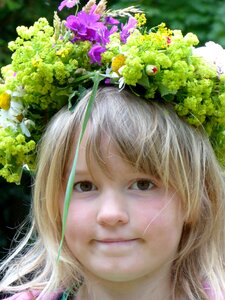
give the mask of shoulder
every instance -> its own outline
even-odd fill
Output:
[[[1,299],[6,300],[35,300],[37,298],[41,291],[34,290],[32,291],[26,291],[17,293],[9,297],[5,298],[1,298]],[[43,297],[43,300],[59,300],[61,298],[62,292],[58,291],[49,294]]]

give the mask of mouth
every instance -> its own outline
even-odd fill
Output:
[[[125,245],[133,243],[139,240],[138,238],[128,239],[119,238],[113,239],[108,238],[106,239],[95,240],[96,243],[106,245]]]

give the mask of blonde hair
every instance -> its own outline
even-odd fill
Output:
[[[178,252],[171,271],[173,294],[173,299],[178,299],[182,296],[193,299],[209,300],[206,284],[214,294],[214,300],[222,300],[225,284],[224,266],[225,258],[225,188],[223,172],[218,163],[207,137],[202,128],[194,128],[178,117],[169,105],[156,100],[147,102],[125,90],[120,91],[116,88],[106,87],[98,90],[90,118],[91,134],[88,138],[87,159],[91,151],[101,167],[105,169],[104,160],[102,156],[100,144],[104,135],[108,135],[116,146],[122,158],[139,169],[158,177],[166,187],[172,187],[179,196],[185,213],[185,222]],[[32,212],[34,216],[32,227],[25,238],[14,252],[3,262],[0,270],[6,273],[0,285],[0,291],[21,291],[25,289],[42,289],[41,296],[54,289],[72,287],[75,281],[78,285],[82,279],[82,269],[71,254],[65,241],[60,258],[57,262],[58,249],[61,236],[61,220],[58,201],[60,193],[64,190],[65,173],[68,166],[69,158],[74,155],[76,138],[79,132],[84,113],[90,93],[78,103],[74,112],[63,109],[51,121],[44,135],[41,143],[34,192],[34,198]]]

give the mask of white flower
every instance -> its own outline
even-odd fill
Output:
[[[223,74],[225,74],[225,49],[222,48],[222,46],[214,42],[210,41],[205,44],[205,46],[193,49],[193,54],[197,56],[199,56],[203,58],[210,64],[216,66],[216,68],[218,75]]]
[[[23,115],[24,109],[22,103],[17,101],[11,100],[10,104],[10,108],[8,110],[0,109],[0,127],[6,128],[9,127],[13,130],[16,131],[20,128],[23,134],[29,137],[30,137],[30,133],[27,126],[26,121],[22,120],[23,121],[19,121],[20,116]]]

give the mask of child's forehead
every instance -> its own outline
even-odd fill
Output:
[[[118,146],[109,135],[105,133],[101,134],[101,137],[98,144],[93,145],[92,134],[92,128],[89,126],[84,135],[80,145],[78,158],[77,163],[77,171],[80,171],[82,173],[83,170],[87,170],[94,171],[99,168],[103,171],[107,173],[112,173],[123,172],[130,172],[137,173],[138,171],[129,160],[122,156],[121,151],[119,151]],[[70,170],[73,160],[74,156],[75,155],[71,153],[67,169]]]

